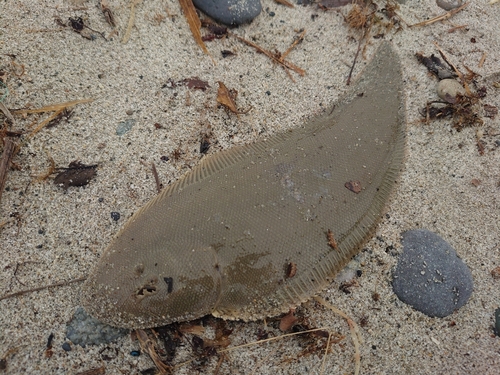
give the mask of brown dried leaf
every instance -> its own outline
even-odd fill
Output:
[[[219,86],[217,96],[217,102],[227,108],[232,112],[236,114],[240,113],[237,109],[233,96],[223,82],[219,81],[218,82]]]
[[[219,87],[216,101],[234,113],[239,117],[240,114],[245,114],[249,112],[253,107],[251,105],[248,109],[241,111],[237,109],[235,102],[238,92],[234,89],[229,89],[225,86],[223,82],[218,81]]]
[[[191,31],[196,42],[208,56],[210,54],[205,45],[202,39],[200,30],[201,26],[201,22],[196,12],[196,10],[191,0],[179,0],[182,9],[185,17],[189,25]]]
[[[202,80],[197,77],[190,77],[192,78],[187,78],[179,82],[185,85],[190,89],[198,89],[204,91],[208,88],[210,87],[210,86],[207,81]]]

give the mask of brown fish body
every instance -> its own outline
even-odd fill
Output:
[[[314,119],[303,127],[254,144],[233,148],[208,157],[184,177],[164,190],[133,216],[106,250],[84,286],[83,306],[95,317],[112,325],[133,328],[148,327],[189,320],[208,314],[230,319],[252,320],[276,315],[298,305],[328,285],[334,275],[355,255],[374,229],[383,211],[402,166],[404,155],[404,115],[402,95],[402,80],[399,61],[389,44],[384,43],[364,73],[363,77],[335,107],[330,115]],[[362,188],[358,194],[350,190],[344,185],[353,180]]]

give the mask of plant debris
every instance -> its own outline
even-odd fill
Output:
[[[60,168],[64,170],[58,174],[54,179],[54,183],[62,187],[65,191],[71,186],[83,186],[87,185],[96,173],[97,164],[93,165],[87,165],[80,163],[80,161],[75,160],[69,164],[68,168]]]
[[[203,41],[211,41],[215,39],[220,39],[224,38],[228,35],[228,31],[227,27],[218,25],[208,20],[201,20],[201,25],[206,28],[209,32],[209,34],[204,35],[202,38]]]
[[[202,39],[200,30],[201,26],[201,22],[199,18],[195,8],[191,0],[179,0],[180,5],[190,28],[192,34],[196,42],[201,48],[205,54],[211,56]],[[215,62],[212,57],[213,62]]]
[[[2,154],[0,161],[0,202],[2,197],[7,176],[13,157],[18,147],[15,142],[8,138],[5,138],[4,142],[4,146]]]
[[[45,106],[37,109],[27,109],[17,110],[12,113],[17,114],[31,114],[36,113],[55,112],[36,126],[37,127],[28,135],[31,137],[61,115],[65,111],[70,107],[72,107],[78,104],[88,103],[93,101],[93,99],[80,99],[82,100],[77,100]]]
[[[294,71],[301,76],[305,76],[305,71],[292,63],[286,60],[286,58],[293,48],[302,42],[306,31],[302,30],[301,34],[295,38],[291,46],[282,54],[279,52],[274,53],[261,47],[258,45],[235,34],[229,33],[244,43],[254,48],[259,52],[267,56],[274,62],[282,66],[285,70],[288,76],[289,76],[293,82],[294,80],[289,71],[290,70]]]
[[[163,85],[162,88],[175,88],[181,86],[186,86],[190,89],[192,89],[206,91],[207,88],[211,88],[208,82],[200,79],[199,77],[192,77],[190,78],[186,78],[182,80],[178,81],[175,81],[171,78],[168,79],[166,84]]]
[[[249,112],[252,108],[252,107],[244,111],[239,111],[236,106],[235,101],[238,94],[237,90],[232,89],[230,90],[225,86],[223,82],[218,81],[219,86],[217,96],[217,102],[237,115],[241,114],[245,114]]]
[[[275,2],[280,4],[283,5],[284,5],[290,8],[294,8],[294,5],[287,0],[274,0]]]
[[[335,240],[333,232],[329,229],[328,228],[327,233],[328,245],[335,250],[338,250],[338,246],[336,240]]]
[[[107,1],[108,0],[101,0],[100,4],[101,8],[101,10],[108,24],[114,28],[116,27],[116,22],[113,14],[111,10]]]
[[[344,186],[349,190],[357,194],[361,192],[362,188],[361,187],[361,182],[359,181],[355,181],[351,180],[351,181],[346,182]]]
[[[94,40],[96,37],[89,32],[93,32],[99,34],[102,38],[106,40],[106,38],[103,33],[93,29],[86,25],[84,19],[78,16],[79,17],[69,17],[67,23],[63,22],[59,17],[55,17],[55,21],[60,27],[64,28],[69,26],[75,32],[79,34],[84,38],[90,40]]]
[[[458,13],[466,7],[468,6],[470,2],[466,2],[468,3],[465,3],[461,6],[448,12],[444,14],[425,21],[416,24],[410,25],[409,26],[409,27],[413,27],[426,26],[436,22],[445,20],[450,18],[454,15]]]
[[[286,264],[285,269],[285,277],[287,278],[291,278],[295,276],[297,271],[297,264],[293,262],[289,262],[291,263]]]
[[[128,24],[122,40],[122,43],[126,44],[129,40],[131,35],[131,32],[135,22],[135,18],[136,6],[140,4],[144,0],[131,0],[130,3],[130,12]]]
[[[426,67],[428,71],[435,75],[436,77],[440,79],[455,78],[457,75],[448,67],[443,64],[441,60],[432,53],[430,57],[425,56],[421,53],[416,53],[415,55],[418,61]]]
[[[190,89],[196,89],[204,91],[206,91],[206,89],[210,87],[210,86],[207,81],[202,80],[197,77],[191,77],[193,78],[188,78],[181,81],[179,83],[184,85],[188,87]]]
[[[135,332],[139,341],[140,345],[142,351],[148,354],[153,361],[158,370],[158,374],[165,375],[172,373],[172,368],[164,363],[159,356],[156,351],[155,345],[152,339],[150,339],[148,335],[145,331],[141,329],[137,329]]]

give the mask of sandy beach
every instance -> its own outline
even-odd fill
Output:
[[[150,165],[154,161],[161,183],[167,186],[201,161],[200,136],[211,132],[209,154],[262,139],[302,125],[307,119],[325,112],[347,89],[346,82],[362,33],[349,27],[344,20],[351,6],[324,11],[315,6],[289,8],[269,0],[262,0],[263,12],[251,23],[230,31],[271,51],[284,52],[304,29],[304,40],[292,50],[286,59],[305,71],[304,76],[284,69],[232,36],[205,42],[212,59],[195,42],[176,0],[148,0],[136,6],[135,25],[126,44],[122,42],[130,15],[129,0],[108,0],[116,20],[116,30],[106,22],[98,1],[24,0],[0,2],[0,68],[10,92],[3,102],[9,110],[40,107],[87,98],[93,101],[73,106],[71,115],[29,136],[30,132],[51,113],[15,115],[16,126],[8,128],[25,134],[8,136],[22,146],[7,177],[0,207],[0,295],[85,277],[126,220],[158,192]],[[462,73],[477,72],[477,87],[486,87],[486,95],[480,103],[500,107],[500,3],[475,0],[451,18],[424,26],[408,27],[447,12],[429,0],[406,0],[396,12],[401,22],[396,27],[375,29],[353,71],[354,78],[360,74],[383,39],[390,42],[401,59],[406,100],[407,156],[403,173],[374,237],[366,244],[351,266],[362,271],[348,295],[335,282],[320,295],[350,316],[360,327],[361,374],[500,374],[500,338],[493,333],[494,311],[500,307],[500,282],[490,272],[500,265],[500,117],[486,117],[483,109],[477,115],[484,124],[457,131],[449,118],[425,123],[421,111],[429,101],[439,100],[436,91],[437,80],[416,60],[415,53],[439,55],[438,46]],[[79,304],[81,282],[74,283],[0,300],[0,357],[6,374],[76,374],[95,369],[107,374],[139,374],[155,366],[147,354],[130,355],[140,344],[127,335],[110,344],[82,347],[71,344],[71,351],[63,350],[67,326]],[[446,318],[430,318],[400,301],[391,288],[392,273],[402,249],[400,238],[402,231],[426,227],[448,241],[472,272],[475,288],[467,305]],[[294,337],[229,351],[220,365],[219,374],[320,374],[324,352],[318,343],[313,351],[307,338]],[[312,327],[323,327],[338,337],[326,359],[324,374],[354,374],[354,348],[346,321],[316,302],[308,302],[298,309]],[[38,181],[51,167],[51,159],[59,169],[76,160],[87,165],[97,165],[96,176],[85,186],[62,189],[50,178]],[[232,346],[258,340],[258,331],[267,330],[277,336],[276,321],[226,322]],[[236,115],[216,106],[218,81],[239,92],[235,102],[241,111],[252,108],[248,113]],[[215,374],[219,356],[213,356],[204,365],[189,363],[175,370],[174,374]],[[174,360],[176,364],[194,359],[187,334]],[[79,16],[90,29],[86,38],[69,27],[60,25]],[[210,85],[204,91],[175,83],[196,77]],[[117,129],[125,124],[133,126],[120,136]],[[213,327],[207,324],[205,337],[213,338]],[[48,336],[53,335],[52,349],[47,350]],[[223,49],[235,54],[223,58]]]

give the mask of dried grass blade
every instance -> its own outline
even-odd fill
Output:
[[[426,26],[436,22],[450,18],[454,15],[459,12],[467,6],[468,6],[470,2],[468,2],[457,8],[452,10],[444,14],[425,21],[416,24],[410,25],[408,26],[411,27],[422,26]]]
[[[179,0],[182,10],[187,21],[189,25],[190,29],[197,44],[201,47],[205,54],[211,56],[202,39],[200,30],[201,26],[201,22],[196,12],[196,10],[191,0]]]
[[[21,114],[42,113],[63,110],[70,107],[80,104],[91,102],[95,99],[79,99],[81,100],[76,100],[68,102],[55,104],[35,109],[18,110],[13,112],[15,114]]]
[[[16,151],[16,143],[9,139],[10,138],[5,138],[3,151],[2,156],[0,160],[0,202],[4,188],[5,182],[7,178],[7,174],[9,169],[12,158]]]
[[[122,40],[122,43],[127,43],[130,38],[132,27],[134,26],[135,20],[135,7],[143,1],[141,0],[131,0],[130,9],[130,14],[128,23],[126,31]]]

